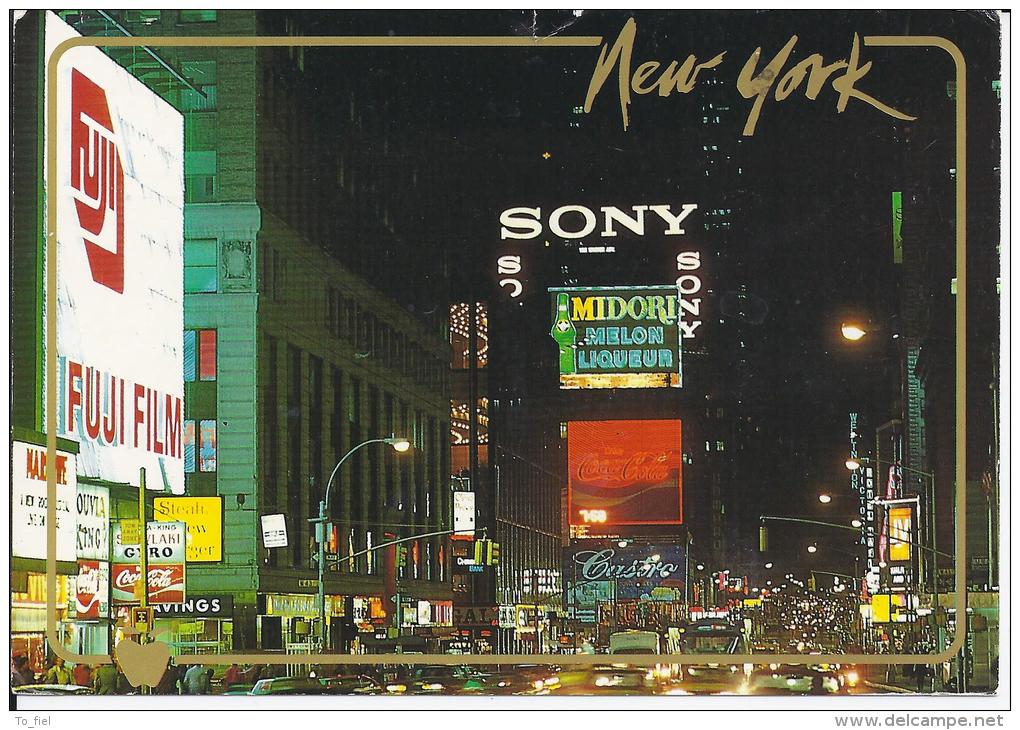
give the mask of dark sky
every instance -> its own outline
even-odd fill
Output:
[[[854,403],[866,408],[889,352],[848,349],[836,335],[841,318],[854,311],[874,315],[897,301],[888,265],[891,249],[890,190],[952,188],[945,173],[953,153],[952,104],[945,89],[953,68],[944,51],[860,47],[861,61],[874,63],[856,88],[919,119],[902,123],[855,98],[837,113],[837,92],[826,82],[815,101],[805,98],[803,86],[782,103],[770,98],[762,107],[754,137],[740,134],[752,102],[741,97],[735,82],[746,59],[761,45],[760,67],[794,35],[799,38],[784,71],[814,52],[830,63],[850,55],[855,35],[943,35],[959,45],[968,61],[968,81],[983,99],[998,73],[998,31],[994,19],[982,12],[720,12],[636,13],[637,31],[633,62],[683,60],[692,52],[700,61],[727,52],[716,72],[722,89],[697,86],[688,94],[634,96],[628,131],[622,129],[614,74],[577,130],[569,127],[572,107],[582,105],[598,52],[596,48],[407,49],[320,51],[312,67],[326,89],[375,88],[388,106],[385,134],[410,146],[407,155],[424,155],[441,185],[420,200],[406,201],[426,229],[441,228],[447,240],[439,244],[455,272],[453,299],[469,285],[489,282],[498,248],[498,211],[513,205],[581,203],[631,205],[657,199],[681,202],[719,199],[720,192],[694,178],[705,137],[701,122],[705,99],[723,100],[732,110],[713,135],[738,148],[744,174],[724,196],[738,211],[726,254],[740,260],[738,279],[711,282],[722,291],[744,286],[767,304],[768,316],[745,332],[755,342],[748,396],[767,392],[777,440],[784,439],[784,463],[773,465],[790,480],[788,494],[747,494],[752,503],[781,506],[791,513],[814,511],[813,495],[826,487],[847,489],[846,473],[839,470],[846,447],[846,412]],[[597,35],[612,43],[631,14],[605,11],[565,12],[309,13],[309,33],[365,35]],[[998,133],[998,118],[988,113],[970,118],[973,192],[980,194],[992,176],[987,141]],[[633,279],[637,267],[661,262],[618,255],[611,264]]]

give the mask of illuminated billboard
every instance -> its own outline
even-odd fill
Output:
[[[597,602],[608,600],[684,600],[688,556],[683,545],[665,543],[633,544],[623,547],[612,541],[581,541],[564,551],[564,562],[568,587],[568,601],[578,609],[593,608]]]
[[[905,563],[910,562],[912,558],[913,526],[914,504],[900,504],[890,506],[887,513],[888,529],[888,563]]]
[[[682,461],[680,420],[618,420],[614,421],[573,421],[567,423],[568,457],[568,509],[570,525],[598,525],[682,524]]]
[[[56,265],[57,290],[44,292],[56,303],[56,338],[57,436],[79,443],[78,474],[112,482],[138,484],[140,468],[146,468],[149,488],[180,494],[184,492],[183,415],[183,116],[97,48],[73,48],[61,57],[57,69],[56,183],[53,187],[57,221],[56,261],[45,261],[45,267]],[[79,36],[51,12],[46,15],[47,58],[61,41]]]
[[[681,310],[684,306],[676,286],[644,286],[640,287],[577,288],[552,288],[552,328],[550,333],[558,346],[560,387],[567,389],[594,388],[646,388],[682,386],[681,346]]]

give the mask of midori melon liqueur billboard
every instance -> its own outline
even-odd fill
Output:
[[[565,389],[682,387],[681,342],[681,311],[684,305],[676,286],[642,286],[638,287],[575,288],[551,288],[553,311],[551,335],[559,348],[559,371],[560,387]]]
[[[56,261],[45,260],[45,267],[56,266],[57,289],[44,292],[56,302],[56,368],[57,410],[54,424],[58,436],[79,443],[78,474],[112,482],[138,484],[140,468],[146,468],[148,487],[179,494],[184,492],[183,415],[183,116],[97,48],[78,47],[62,54],[57,67],[57,88],[45,90],[57,97],[55,180],[50,182],[57,219]],[[79,35],[52,13],[47,13],[45,35],[48,58],[58,43]]]

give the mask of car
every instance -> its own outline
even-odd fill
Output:
[[[252,684],[238,684],[234,683],[229,687],[224,689],[222,693],[224,695],[250,695],[254,685]]]
[[[274,695],[278,694],[293,695],[320,695],[328,693],[325,685],[320,680],[313,678],[279,677],[259,680],[250,691],[250,695]]]
[[[368,675],[358,674],[356,675],[344,675],[322,678],[321,682],[329,694],[349,694],[366,695],[383,694],[386,689],[377,681]]]
[[[753,671],[747,683],[745,693],[754,695],[791,696],[828,695],[845,694],[846,690],[842,687],[835,671],[796,665],[770,665]]]
[[[52,684],[29,684],[10,688],[11,692],[17,695],[23,694],[28,695],[54,695],[58,696],[75,695],[91,695],[95,693],[92,688],[76,685]]]
[[[534,695],[575,696],[642,696],[659,693],[661,688],[655,677],[655,672],[647,668],[642,668],[625,665],[597,665],[590,668],[563,671],[558,674],[553,682],[537,686],[528,694]]]
[[[387,692],[405,694],[480,694],[484,692],[485,684],[485,675],[469,667],[462,665],[418,665],[410,667],[402,678],[386,686]],[[390,687],[403,687],[403,691],[395,692]]]

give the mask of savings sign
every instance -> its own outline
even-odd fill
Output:
[[[570,524],[597,527],[603,525],[678,524],[683,523],[681,428],[681,420],[618,420],[614,421],[571,421],[567,426],[569,478],[568,483],[568,511]]]
[[[57,218],[56,260],[44,263],[57,268],[57,289],[44,294],[55,299],[57,316],[56,353],[57,435],[80,443],[77,467],[81,475],[122,483],[138,483],[139,469],[144,467],[153,489],[184,493],[183,428],[183,116],[96,48],[73,48],[61,57],[57,73],[56,181],[50,181]],[[47,56],[59,42],[78,35],[50,12],[46,17]]]

